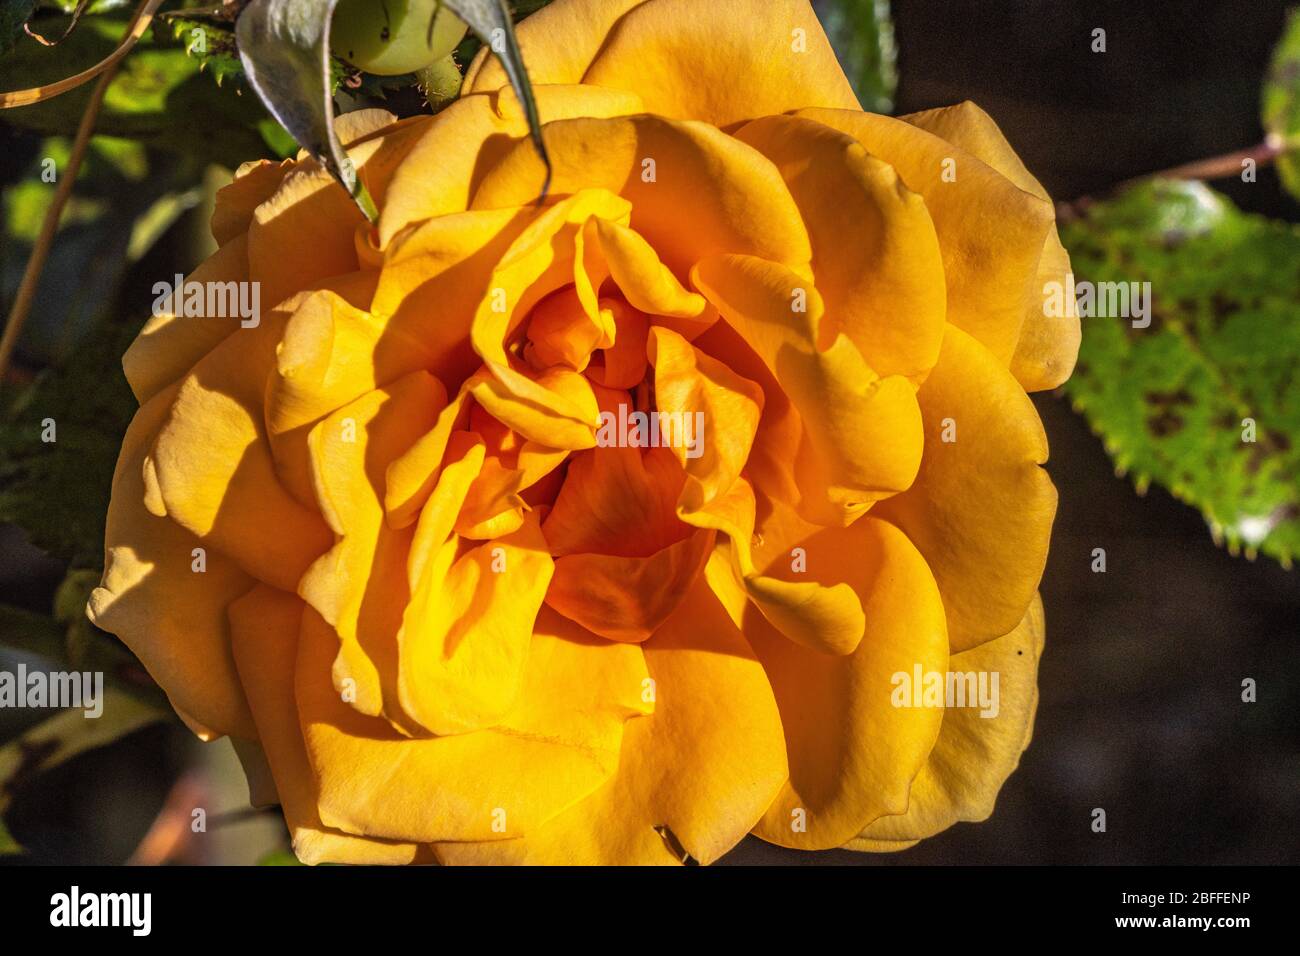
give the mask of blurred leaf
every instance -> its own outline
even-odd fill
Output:
[[[168,716],[168,712],[105,684],[103,695],[103,710],[100,717],[89,720],[79,708],[61,710],[0,747],[0,815],[4,812],[13,796],[26,782],[85,751],[111,743],[124,736]]]
[[[23,34],[23,26],[31,16],[37,4],[37,0],[0,0],[0,55],[6,54]]]
[[[1140,491],[1152,480],[1203,512],[1217,541],[1225,539],[1231,551],[1262,552],[1288,565],[1300,546],[1300,362],[1300,227],[1243,212],[1200,182],[1157,181],[1136,186],[1113,200],[1091,207],[1085,217],[1061,229],[1078,281],[1151,282],[1151,326],[1137,330],[1127,318],[1081,317],[1083,337],[1078,366],[1066,389],[1075,407],[1084,413],[1122,472],[1131,472]],[[1255,442],[1243,440],[1245,418],[1256,422]]]
[[[1262,91],[1262,124],[1269,135],[1280,139],[1287,149],[1277,160],[1279,175],[1284,187],[1294,196],[1300,199],[1300,9],[1291,11],[1282,38],[1275,49]]]
[[[130,140],[98,136],[93,139],[74,190],[65,207],[51,252],[37,286],[37,307],[26,325],[20,346],[28,360],[41,363],[62,362],[92,328],[111,314],[126,267],[143,255],[180,214],[195,203],[203,165],[199,160],[152,152]],[[56,137],[39,142],[20,179],[7,189],[0,203],[0,303],[6,312],[19,286],[42,221],[57,188],[56,178],[65,167],[70,145],[66,138]]]
[[[6,605],[0,603],[0,648],[38,656],[50,661],[59,661],[64,651],[64,629],[49,616]]]
[[[144,144],[190,154],[233,168],[244,161],[268,155],[255,125],[267,116],[255,97],[227,86],[220,88],[200,72],[206,60],[190,56],[165,26],[154,25],[125,59],[107,91],[95,128],[98,135],[126,137]],[[53,82],[92,66],[116,48],[125,29],[126,19],[120,15],[87,17],[71,36],[54,48],[26,39],[0,60],[0,89],[17,89]],[[5,111],[4,122],[49,135],[73,135],[94,85],[90,84],[44,102]]]
[[[12,836],[9,831],[4,822],[3,817],[0,817],[0,856],[18,854],[23,852],[22,848]]]
[[[896,52],[889,0],[813,0],[813,7],[864,110],[884,114],[892,112],[897,81]]]
[[[104,522],[115,464],[123,433],[137,406],[121,371],[120,358],[136,331],[133,326],[101,326],[62,368],[45,370],[32,384],[22,388],[7,385],[0,393],[0,519],[25,528],[36,545],[80,567],[98,568],[102,559]],[[42,442],[43,422],[53,419],[56,441]]]

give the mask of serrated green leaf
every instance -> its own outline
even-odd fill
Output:
[[[1269,135],[1279,141],[1286,148],[1276,161],[1280,178],[1287,191],[1300,199],[1300,8],[1290,13],[1282,38],[1275,48],[1262,90],[1261,105],[1262,124]]]
[[[1241,211],[1200,182],[1153,181],[1133,188],[1111,201],[1094,205],[1083,218],[1061,228],[1077,282],[1151,282],[1151,324],[1140,329],[1125,317],[1080,317],[1083,335],[1077,368],[1065,390],[1105,443],[1119,470],[1131,473],[1139,488],[1153,481],[1202,511],[1217,540],[1225,540],[1231,550],[1267,554],[1288,565],[1300,549],[1300,381],[1295,371],[1300,359],[1300,228]],[[1254,442],[1249,440],[1248,420],[1254,423]]]
[[[892,112],[897,81],[896,52],[889,0],[813,0],[814,10],[864,110],[884,114]]]

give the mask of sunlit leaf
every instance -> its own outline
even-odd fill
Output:
[[[1104,442],[1119,470],[1131,474],[1140,489],[1153,481],[1202,511],[1214,535],[1232,550],[1267,554],[1288,565],[1300,548],[1300,338],[1300,227],[1243,212],[1201,183],[1158,181],[1133,188],[1110,202],[1095,204],[1084,217],[1061,230],[1078,282],[1151,283],[1150,326],[1141,329],[1144,319],[1116,315],[1081,317],[1083,336],[1078,365],[1065,390]]]

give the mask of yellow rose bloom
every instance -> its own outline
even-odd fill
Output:
[[[200,736],[231,735],[248,766],[255,799],[280,803],[304,862],[712,863],[749,833],[791,848],[902,849],[961,820],[983,820],[1031,736],[1043,622],[1037,594],[1056,504],[1044,432],[1026,392],[1060,385],[1076,359],[1078,321],[1044,316],[1041,288],[1069,271],[1049,199],[984,112],[970,104],[895,118],[862,112],[806,0],[558,0],[519,25],[519,41],[535,89],[554,178],[539,204],[545,172],[500,65],[481,54],[456,102],[439,114],[398,121],[376,110],[342,116],[337,131],[381,215],[373,226],[312,159],[247,164],[218,196],[211,228],[220,248],[188,278],[191,283],[258,283],[259,320],[168,314],[152,317],[123,360],[140,408],[123,442],[108,519],[106,571],[89,607],[94,622],[126,641]],[[993,677],[994,708],[929,694],[951,673]]]

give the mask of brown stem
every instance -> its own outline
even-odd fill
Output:
[[[1132,185],[1155,178],[1197,180],[1212,180],[1240,174],[1245,160],[1254,160],[1257,165],[1269,165],[1286,150],[1281,138],[1270,134],[1263,142],[1252,147],[1187,163],[1123,180],[1105,191],[1109,193],[1117,192]],[[1066,221],[1078,217],[1096,198],[1092,196],[1085,195],[1068,202],[1059,203],[1057,207],[1058,218]]]
[[[1254,160],[1257,165],[1268,165],[1285,150],[1279,137],[1269,136],[1261,143],[1252,147],[1217,156],[1194,161],[1161,171],[1150,173],[1121,182],[1120,187],[1142,180],[1154,178],[1211,180],[1241,174],[1245,160]]]

